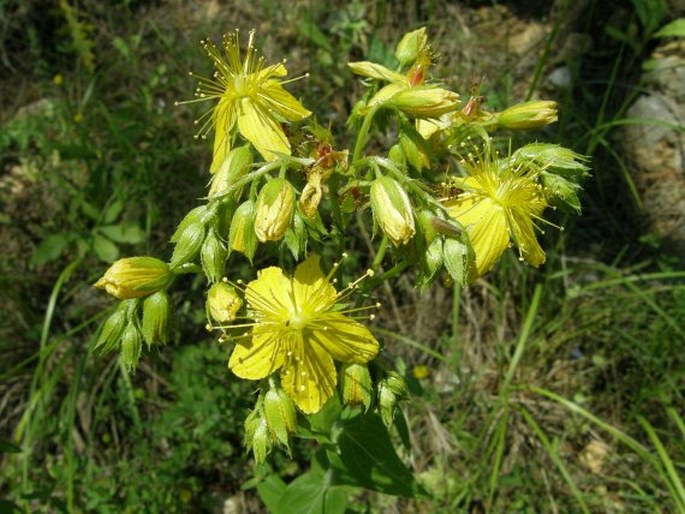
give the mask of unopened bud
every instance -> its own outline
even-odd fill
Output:
[[[263,410],[266,421],[269,428],[276,438],[279,443],[286,447],[289,447],[289,436],[295,432],[297,425],[297,417],[294,405],[291,400],[280,387],[273,387],[268,390],[264,396]]]
[[[256,207],[253,201],[248,200],[240,205],[234,213],[229,231],[229,237],[228,241],[229,251],[236,251],[245,255],[248,259],[252,260],[257,246],[257,239],[254,227],[255,223]]]
[[[121,303],[115,312],[110,315],[104,323],[97,341],[93,350],[104,354],[113,350],[117,347],[120,341],[127,319],[126,315],[127,307],[125,303]]]
[[[202,267],[205,274],[210,282],[219,282],[223,276],[227,255],[227,251],[223,243],[214,230],[209,230],[202,245],[200,254]]]
[[[557,121],[557,103],[553,101],[529,101],[512,106],[500,113],[497,119],[498,126],[507,129],[517,130],[518,129],[532,129],[542,127]]]
[[[98,288],[105,289],[108,294],[120,299],[127,299],[144,297],[166,287],[173,277],[168,264],[156,258],[143,256],[118,259],[94,285]]]
[[[176,243],[184,232],[189,226],[198,222],[204,224],[210,215],[210,212],[206,205],[202,205],[190,210],[179,224],[174,233],[170,239],[171,243]]]
[[[384,379],[379,382],[378,389],[378,399],[381,416],[384,423],[388,428],[392,425],[396,406],[399,400],[403,399],[407,393],[407,389],[406,382],[398,373],[390,371]]]
[[[169,295],[165,291],[160,291],[146,298],[143,303],[142,330],[143,337],[148,346],[158,343],[166,344],[169,339],[173,317],[173,311]]]
[[[435,213],[429,210],[425,209],[421,209],[417,214],[417,220],[423,234],[426,244],[429,245],[438,237],[438,232],[433,223],[433,219],[437,217]]]
[[[207,308],[210,316],[219,323],[226,323],[232,321],[243,304],[242,300],[233,287],[223,282],[218,282],[211,286],[207,294]]]
[[[402,66],[406,66],[412,64],[426,49],[428,44],[427,41],[428,40],[425,27],[421,27],[421,28],[405,34],[396,47],[395,56]]]
[[[457,109],[459,105],[459,94],[435,86],[427,85],[423,85],[403,89],[397,93],[389,100],[389,104],[403,112],[417,118],[438,118],[442,115]]]
[[[341,372],[341,383],[342,399],[344,404],[353,406],[356,405],[363,405],[365,412],[370,408],[372,397],[372,383],[369,371],[367,365],[351,363],[343,365]]]
[[[273,443],[266,420],[262,411],[261,405],[258,405],[247,417],[244,424],[245,430],[245,442],[247,447],[252,449],[255,460],[257,464],[265,463],[266,458],[272,449]]]
[[[389,177],[380,177],[373,182],[370,191],[370,199],[374,217],[382,229],[395,246],[407,243],[415,235],[415,226],[411,203],[406,192],[397,181]]]
[[[170,266],[174,268],[191,261],[197,256],[205,237],[205,224],[201,221],[189,225],[181,234],[176,243],[170,262]]]
[[[133,322],[129,322],[123,332],[121,342],[121,358],[126,369],[131,372],[135,369],[142,353],[142,337],[139,330]]]
[[[268,182],[261,190],[257,202],[254,229],[260,242],[275,241],[282,239],[286,232],[292,220],[295,208],[295,194],[292,185],[286,180],[282,178],[277,178]]]
[[[210,184],[209,197],[218,196],[223,194],[239,180],[247,174],[253,162],[253,156],[248,144],[234,149],[229,152],[226,158],[212,178]],[[236,190],[236,198],[240,195]]]
[[[560,176],[552,173],[543,172],[541,175],[544,193],[549,202],[553,205],[561,207],[570,207],[580,214],[581,210],[581,205],[577,192],[580,188],[579,185]]]

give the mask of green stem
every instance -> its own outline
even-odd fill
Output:
[[[372,108],[367,114],[358,133],[353,153],[352,164],[355,164],[360,158],[374,117],[380,106],[380,103]]]
[[[379,244],[379,249],[374,258],[372,265],[372,269],[379,269],[386,253],[389,245],[389,240],[386,234],[384,234],[380,246]]]

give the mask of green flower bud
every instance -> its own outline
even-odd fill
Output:
[[[570,207],[580,214],[581,210],[581,205],[577,192],[581,187],[577,184],[568,180],[561,176],[551,173],[543,172],[541,175],[542,182],[545,195],[550,204],[560,207]]]
[[[120,259],[115,262],[95,284],[97,288],[104,289],[109,294],[119,299],[127,299],[144,297],[166,287],[173,277],[168,264],[156,258],[143,256]]]
[[[222,279],[224,272],[227,255],[227,251],[223,243],[217,235],[215,231],[210,229],[202,245],[200,256],[203,270],[210,282],[218,282]]]
[[[293,403],[290,399],[280,387],[273,387],[268,390],[264,396],[263,410],[265,419],[270,430],[276,438],[276,440],[284,446],[289,448],[289,436],[295,432],[297,425],[297,417],[295,408]]]
[[[143,337],[148,346],[157,343],[166,344],[169,339],[173,317],[173,310],[170,297],[165,291],[160,291],[146,298],[143,303],[142,330]]]
[[[412,64],[426,49],[428,45],[428,40],[425,27],[421,27],[421,28],[405,34],[396,47],[395,56],[402,66],[406,66]]]
[[[252,449],[255,460],[257,464],[265,463],[266,458],[272,449],[273,443],[266,420],[264,416],[260,404],[248,415],[245,421],[245,442],[247,447]]]
[[[417,219],[418,223],[427,245],[430,245],[438,236],[438,232],[435,227],[433,223],[433,219],[437,217],[434,212],[426,209],[421,209],[417,214]]]
[[[557,121],[557,103],[553,101],[528,101],[513,106],[500,113],[497,119],[497,125],[502,128],[515,130],[522,129],[532,129],[542,127]]]
[[[208,292],[206,305],[210,316],[219,323],[226,323],[232,321],[243,304],[242,300],[233,287],[223,282],[219,282],[212,285]]]
[[[183,233],[190,225],[198,223],[204,224],[211,215],[211,213],[206,205],[201,205],[188,212],[176,229],[170,240],[173,243],[177,243]]]
[[[430,167],[430,160],[421,150],[411,138],[404,134],[400,134],[400,144],[408,162],[417,170],[421,171]]]
[[[110,315],[104,323],[97,341],[93,348],[93,352],[97,351],[103,354],[107,353],[115,349],[119,344],[127,319],[126,313],[127,311],[127,304],[121,303],[115,312]]]
[[[389,428],[392,427],[396,404],[398,400],[396,396],[388,386],[385,381],[381,381],[378,385],[377,397],[378,399],[378,405],[383,423]]]
[[[380,409],[381,417],[385,425],[389,428],[392,424],[394,416],[395,408],[399,400],[405,398],[407,394],[407,386],[405,381],[398,373],[390,371],[382,381],[378,384],[378,401]]]
[[[209,197],[218,196],[224,194],[227,190],[248,173],[253,162],[253,156],[248,144],[237,148],[230,151],[226,158],[212,178],[210,184]],[[239,198],[241,191],[235,191],[235,198]]]
[[[363,405],[365,412],[370,408],[372,397],[372,383],[369,371],[367,365],[351,363],[353,364],[344,364],[341,369],[341,383],[342,399],[344,404],[353,406],[356,405]]]
[[[400,144],[394,144],[390,149],[388,153],[388,158],[395,163],[396,167],[404,168],[406,165],[407,159],[403,149]]]
[[[194,259],[198,253],[205,238],[205,222],[199,221],[187,226],[178,239],[171,258],[170,267],[175,268]]]
[[[230,226],[228,242],[229,251],[236,251],[242,253],[251,261],[254,255],[257,245],[257,238],[254,227],[256,208],[254,202],[248,200],[239,206],[235,212]]]
[[[134,322],[129,322],[123,332],[121,342],[121,358],[125,367],[130,373],[136,368],[142,352],[142,337]]]
[[[454,111],[459,107],[459,94],[431,85],[422,85],[402,89],[391,97],[388,101],[388,104],[407,114],[416,118],[438,118],[444,114]]]
[[[380,177],[373,182],[370,191],[370,199],[374,217],[378,224],[395,246],[407,243],[415,235],[415,226],[411,203],[406,192],[396,180],[388,177]]]
[[[261,190],[257,201],[254,230],[260,242],[275,241],[282,239],[286,232],[292,220],[295,208],[295,191],[289,182],[282,178],[277,178],[268,182]]]

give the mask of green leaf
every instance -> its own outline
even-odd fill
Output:
[[[123,202],[119,201],[115,201],[110,204],[105,211],[103,218],[103,223],[113,223],[118,217],[122,211],[124,206]]]
[[[22,452],[21,448],[17,446],[9,441],[1,439],[0,440],[0,453],[20,453]]]
[[[45,238],[35,249],[30,261],[30,264],[34,266],[40,266],[44,264],[55,260],[60,257],[63,251],[73,238],[73,234],[54,234]]]
[[[95,234],[93,240],[93,249],[98,257],[103,261],[108,262],[114,262],[119,256],[119,251],[116,245],[111,241],[105,237]]]
[[[90,218],[94,221],[99,221],[101,213],[100,209],[91,203],[81,199],[80,204],[81,210],[86,216]]]
[[[128,222],[123,222],[115,225],[100,226],[97,230],[113,241],[119,243],[137,244],[143,241],[145,237],[145,233],[136,223]]]
[[[267,508],[271,512],[276,512],[279,506],[281,499],[286,491],[286,485],[284,481],[279,478],[277,474],[271,474],[257,484],[256,486],[259,496]]]
[[[391,442],[389,434],[378,414],[370,413],[355,418],[345,423],[344,428],[338,439],[339,453],[327,452],[334,473],[334,484],[357,486],[388,494],[409,497],[426,498],[427,494],[416,480],[412,472],[399,458]]]
[[[685,37],[685,18],[678,18],[663,27],[654,34],[654,37]]]
[[[344,514],[349,491],[347,488],[330,486],[330,473],[319,469],[312,468],[309,472],[305,473],[289,484],[285,492],[275,507],[271,508],[272,514]]]

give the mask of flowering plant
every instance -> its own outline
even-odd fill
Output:
[[[413,269],[422,289],[441,277],[464,286],[489,272],[511,245],[516,245],[521,260],[538,267],[545,262],[545,253],[538,240],[547,207],[568,207],[579,212],[578,190],[588,169],[581,156],[555,144],[533,143],[511,151],[511,140],[505,139],[506,156],[493,136],[496,132],[539,128],[558,120],[554,101],[528,101],[498,112],[489,112],[476,95],[463,102],[459,95],[432,79],[429,71],[435,57],[424,28],[405,34],[396,49],[397,69],[366,61],[349,63],[350,71],[362,77],[368,87],[348,122],[355,132],[354,146],[345,149],[287,89],[285,62],[268,65],[255,47],[255,32],[250,32],[246,50],[241,51],[238,31],[224,38],[221,48],[206,40],[203,45],[216,67],[212,78],[199,77],[196,102],[214,102],[199,119],[199,137],[214,136],[208,196],[181,221],[171,240],[175,247],[168,263],[150,256],[118,260],[96,284],[123,302],[104,324],[97,348],[107,351],[119,348],[126,368],[135,370],[145,341],[149,347],[166,342],[173,324],[169,290],[177,274],[202,273],[207,283],[207,327],[227,349],[229,370],[238,377],[258,382],[255,406],[245,421],[245,441],[258,464],[264,462],[275,446],[289,450],[293,436],[314,439],[320,443],[309,474],[284,488],[274,510],[294,513],[293,506],[316,483],[325,488],[360,486],[386,493],[417,497],[426,494],[392,447],[389,430],[402,419],[396,415],[399,401],[408,397],[404,378],[383,359],[383,345],[369,325],[381,305],[360,296],[399,273]],[[340,252],[349,244],[351,228],[371,218],[377,236],[372,258],[358,280],[338,286],[342,254],[331,260],[322,257]],[[231,275],[230,261],[245,259],[279,263],[260,268],[247,283]],[[372,137],[386,130],[393,144],[382,149]],[[326,510],[326,495],[310,500]]]

